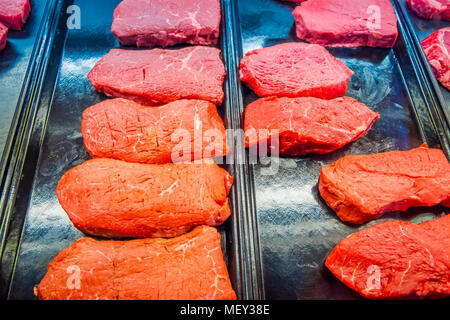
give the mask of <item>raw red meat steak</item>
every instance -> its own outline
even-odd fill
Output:
[[[168,239],[144,239],[125,241],[98,241],[91,238],[81,238],[61,252],[57,256],[48,266],[48,270],[41,282],[35,289],[35,293],[41,300],[231,300],[236,299],[236,295],[231,285],[220,244],[220,236],[215,228],[204,226],[199,226],[189,233],[176,238]],[[78,283],[76,275],[80,276]]]
[[[8,28],[1,23],[0,24],[0,51],[4,49],[6,45],[7,41],[7,38]]]
[[[330,254],[325,263],[329,270],[346,285],[364,297],[372,299],[441,298],[450,296],[450,215],[418,224],[402,221],[393,221],[381,223],[353,234],[341,241]]]
[[[160,45],[161,46],[169,46],[181,43],[187,43],[199,45],[216,45],[219,35],[219,28],[221,16],[220,0],[123,0],[115,10],[111,31],[118,37],[120,43],[125,45],[150,46]]]
[[[241,61],[240,70],[240,79],[245,82],[260,96],[283,96],[294,97],[311,96],[326,99],[331,99],[344,95],[347,90],[347,85],[354,72],[347,67],[344,63],[334,57],[322,46],[296,42],[291,42],[248,52]]]
[[[319,183],[319,190],[321,195],[326,202],[337,214],[341,220],[356,224],[361,224],[370,220],[376,219],[387,212],[396,211],[404,211],[411,207],[426,206],[433,206],[439,204],[450,206],[450,165],[442,150],[429,148],[424,145],[418,148],[407,151],[394,151],[369,155],[356,155],[346,156],[333,163],[322,168]]]
[[[425,54],[437,79],[441,82],[441,84],[450,90],[450,27],[446,27],[438,30],[422,41],[422,46]]]
[[[132,163],[111,159],[94,159],[85,162],[65,173],[59,182],[56,191],[59,202],[77,228],[88,234],[109,237],[173,237],[184,233],[199,225],[220,225],[231,215],[227,197],[234,179],[210,159],[197,163],[183,163],[158,165]]]
[[[450,0],[407,0],[407,2],[410,7],[416,14],[422,18],[427,19],[435,19],[450,20]]]
[[[245,114],[245,126],[246,148],[263,142],[271,144],[273,136],[277,137],[279,154],[294,156],[312,153],[324,154],[335,150],[363,136],[370,128],[375,121],[379,118],[379,114],[374,112],[351,97],[343,97],[330,100],[326,100],[310,97],[291,98],[285,97],[269,97],[259,99],[246,107]]]
[[[226,155],[229,150],[226,137],[226,132],[222,120],[217,112],[216,106],[210,102],[199,100],[179,100],[160,107],[145,107],[129,100],[117,98],[106,100],[87,109],[83,112],[82,131],[85,146],[93,157],[118,159],[130,162],[151,163],[166,163],[192,160]]]
[[[361,46],[378,47],[393,47],[398,36],[397,21],[393,6],[389,0],[310,0],[303,3],[293,11],[296,24],[296,32],[298,37],[309,42],[330,47],[357,47]]]
[[[10,29],[21,30],[27,19],[30,13],[31,9],[29,0],[0,0],[0,21]]]
[[[113,49],[97,63],[88,75],[89,80],[97,90],[109,96],[127,98],[146,105],[160,105],[184,98],[205,100],[220,105],[224,96],[222,87],[225,74],[225,69],[220,57],[220,50],[212,47],[193,46],[175,50],[154,49],[150,50],[133,50]]]

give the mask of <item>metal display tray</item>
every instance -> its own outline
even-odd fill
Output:
[[[436,97],[434,104],[436,109],[435,112],[435,118],[437,118],[443,123],[441,139],[446,140],[447,145],[449,142],[447,137],[450,130],[450,91],[439,83],[435,77],[422,48],[421,43],[424,39],[434,32],[441,28],[450,27],[450,21],[438,20],[426,20],[421,18],[414,13],[407,4],[406,0],[395,0],[403,17],[404,22],[408,29],[410,37],[416,48],[418,57],[421,61],[424,67],[425,74],[423,75],[429,84],[432,95]]]
[[[331,53],[348,65],[355,73],[349,84],[348,94],[379,113],[381,117],[364,137],[330,154],[290,158],[269,158],[276,170],[269,171],[265,163],[252,163],[241,139],[230,140],[233,163],[222,165],[236,179],[230,194],[231,217],[220,229],[224,254],[232,283],[239,299],[359,299],[358,295],[339,282],[323,265],[328,254],[337,243],[348,234],[382,221],[397,219],[418,222],[437,217],[449,211],[441,206],[411,209],[404,213],[392,213],[358,228],[342,223],[320,197],[317,190],[320,168],[345,155],[411,149],[425,142],[450,154],[443,119],[436,114],[435,94],[429,90],[430,83],[424,75],[425,69],[403,17],[399,14],[399,37],[394,49],[362,48],[329,49]],[[110,29],[113,12],[120,0],[50,0],[52,10],[47,14],[48,27],[42,38],[43,47],[42,58],[34,75],[38,80],[35,89],[40,94],[27,96],[26,103],[31,106],[27,117],[23,119],[21,139],[14,142],[14,165],[9,167],[9,184],[2,189],[3,221],[1,226],[0,297],[11,299],[35,299],[32,288],[43,278],[48,263],[61,251],[83,235],[71,223],[58,202],[55,192],[56,184],[64,172],[90,158],[83,144],[80,128],[82,110],[107,98],[93,89],[86,76],[96,62],[112,48],[120,47]],[[274,0],[221,0],[222,16],[220,46],[227,73],[224,85],[225,101],[218,109],[227,129],[242,130],[245,106],[256,99],[256,95],[239,81],[239,62],[242,55],[250,50],[290,41],[297,41],[292,13],[295,4]],[[81,29],[66,29],[67,9],[70,5],[78,6],[82,15]]]
[[[393,49],[370,48],[329,48],[330,52],[356,73],[350,80],[347,94],[380,114],[380,118],[364,137],[332,153],[325,155],[311,155],[295,158],[280,158],[277,165],[278,169],[275,174],[267,174],[269,166],[259,163],[252,165],[249,172],[252,193],[246,196],[254,198],[257,227],[259,231],[259,245],[261,253],[260,268],[262,269],[265,298],[270,299],[361,299],[359,295],[342,284],[324,265],[325,259],[337,243],[349,234],[386,220],[405,220],[417,222],[438,217],[449,210],[441,206],[429,208],[413,208],[403,213],[390,213],[377,220],[358,227],[343,223],[321,198],[317,186],[321,167],[331,163],[346,155],[355,154],[370,154],[393,150],[408,150],[426,142],[432,147],[443,148],[448,158],[450,153],[443,126],[443,121],[436,116],[433,93],[429,90],[430,84],[422,75],[423,67],[410,38],[402,16],[398,15],[399,37]],[[295,26],[292,14],[295,4],[276,0],[239,1],[239,14],[240,36],[237,40],[240,56],[251,50],[286,42],[299,41],[295,34]],[[239,88],[242,96],[242,109],[259,97],[243,83]]]
[[[32,9],[29,17],[26,23],[21,30],[8,30],[6,48],[0,52],[0,185],[8,185],[8,177],[11,178],[11,172],[6,171],[10,168],[9,164],[14,162],[14,144],[21,139],[22,128],[28,107],[26,103],[28,97],[31,93],[36,83],[36,72],[42,57],[42,45],[41,40],[48,31],[47,17],[50,15],[52,8],[50,1],[45,0],[41,1],[30,0]],[[0,213],[6,203],[0,202]],[[0,222],[2,217],[0,214]]]

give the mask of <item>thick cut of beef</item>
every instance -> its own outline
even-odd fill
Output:
[[[111,159],[94,159],[85,162],[65,173],[59,182],[56,191],[59,202],[77,228],[88,234],[110,237],[173,237],[186,232],[199,225],[220,225],[231,215],[227,197],[234,179],[210,159],[195,163],[183,163],[158,165],[132,163]]]
[[[322,168],[319,183],[319,190],[321,195],[326,202],[337,214],[341,220],[352,223],[359,224],[375,219],[387,212],[396,211],[404,211],[411,207],[424,206],[433,206],[439,204],[450,206],[450,165],[442,150],[429,148],[424,145],[418,148],[407,151],[394,151],[369,155],[356,155],[346,156],[333,163]]]
[[[219,33],[219,28],[221,17],[220,0],[124,0],[117,7],[114,12],[114,16],[111,30],[118,38],[120,43],[125,45],[152,46],[158,45],[163,46],[169,46],[181,43],[187,43],[199,45],[213,45],[217,44]]]
[[[416,14],[422,18],[427,19],[435,19],[450,20],[450,0],[407,0],[407,2],[410,7]]]
[[[381,223],[353,234],[341,241],[330,254],[325,263],[329,270],[346,285],[366,298],[377,299],[403,299],[442,298],[450,295],[450,214],[443,217],[416,225],[412,223],[403,221],[393,221]]]
[[[259,99],[246,107],[245,114],[245,134],[247,147],[261,143],[266,143],[272,145],[275,137],[275,142],[280,154],[293,156],[314,153],[324,154],[335,150],[363,136],[370,128],[375,121],[379,118],[379,114],[374,112],[351,97],[343,97],[330,100],[325,100],[309,97],[294,98],[282,97],[269,97]]]
[[[10,29],[21,30],[27,19],[30,13],[31,9],[29,0],[0,0],[0,21]]]
[[[87,109],[83,112],[82,128],[81,128],[86,148],[93,157],[104,158],[112,158],[131,162],[150,163],[164,163],[185,161],[227,155],[229,148],[227,142],[225,128],[214,104],[201,100],[179,100],[160,107],[145,107],[129,100],[117,98],[106,100]]]
[[[133,50],[113,49],[97,63],[88,75],[89,80],[97,90],[109,96],[127,98],[146,105],[160,105],[184,98],[205,100],[220,105],[224,96],[222,85],[225,75],[225,71],[219,49],[210,47],[195,46],[174,50],[155,49],[149,50]]]
[[[294,42],[281,44],[248,52],[241,61],[240,70],[241,80],[245,82],[260,96],[283,96],[294,97],[311,96],[326,99],[331,99],[344,95],[347,90],[347,85],[354,72],[347,67],[344,63],[333,57],[323,46]]]
[[[189,233],[176,238],[168,239],[144,239],[125,241],[98,241],[91,238],[81,238],[57,255],[55,259],[49,264],[47,273],[35,289],[35,293],[41,300],[207,300],[217,300],[236,299],[236,295],[231,285],[220,244],[220,236],[215,228],[204,226],[199,226]]]
[[[8,28],[1,23],[0,24],[0,51],[4,49],[6,45],[7,41],[7,38]]]
[[[303,3],[293,11],[296,24],[296,32],[298,37],[309,42],[330,47],[357,47],[361,46],[378,47],[393,47],[398,36],[397,21],[393,6],[389,0],[310,0]]]
[[[440,81],[443,86],[450,90],[450,27],[440,29],[432,34],[430,36],[423,40],[422,45],[425,54],[437,79]]]

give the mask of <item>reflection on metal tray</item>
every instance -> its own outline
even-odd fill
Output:
[[[8,39],[5,49],[0,52],[0,165],[0,187],[3,191],[9,189],[12,181],[15,164],[19,161],[18,156],[17,143],[21,141],[24,133],[26,117],[32,112],[32,106],[27,103],[29,97],[34,94],[38,94],[34,89],[38,80],[38,71],[43,55],[43,45],[40,41],[49,29],[48,16],[52,9],[52,0],[45,1],[31,1],[32,11],[22,30],[8,30]],[[0,225],[2,225],[5,218],[3,212],[8,203],[6,193],[2,192],[0,196]],[[0,241],[4,236],[0,231]]]
[[[256,164],[253,169],[256,203],[266,298],[271,299],[356,299],[360,296],[346,287],[324,267],[324,261],[335,245],[346,236],[361,229],[380,222],[394,219],[418,222],[440,216],[446,209],[442,207],[411,209],[404,213],[392,213],[358,228],[342,223],[321,198],[318,192],[317,185],[321,167],[330,163],[345,155],[375,153],[393,150],[406,150],[418,146],[425,141],[432,147],[439,147],[440,142],[428,110],[428,97],[423,94],[422,85],[416,76],[419,67],[411,57],[401,33],[393,50],[372,48],[344,48],[330,49],[331,53],[342,60],[355,74],[350,81],[347,95],[354,97],[382,116],[364,137],[337,151],[327,155],[280,159],[278,172],[273,175],[264,175],[264,165]],[[294,21],[291,12],[296,5],[276,0],[239,1],[239,7],[243,52],[284,42],[296,41]],[[242,89],[245,105],[257,99],[256,95],[243,84]],[[405,31],[400,21],[400,32]]]

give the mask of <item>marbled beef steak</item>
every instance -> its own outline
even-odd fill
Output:
[[[199,46],[192,46],[181,49],[171,50],[158,49],[144,50],[135,50],[113,49],[97,63],[88,75],[89,80],[97,90],[113,97],[127,98],[146,105],[160,105],[184,98],[210,101],[217,105],[221,105],[224,95],[222,86],[225,75],[225,69],[220,56],[220,50],[216,48]]]
[[[273,147],[272,142],[275,137],[278,141],[276,147],[281,155],[296,156],[314,153],[322,154],[331,152],[363,136],[370,128],[375,121],[379,118],[379,114],[370,110],[369,108],[350,97],[343,97],[330,100],[308,97],[295,98],[281,97],[268,97],[259,99],[246,107],[245,114],[245,128],[246,146],[250,147],[257,144],[264,143]]]
[[[49,264],[47,273],[35,290],[35,294],[42,300],[207,300],[216,300],[236,299],[236,295],[231,285],[221,249],[220,236],[215,228],[204,226],[199,226],[189,233],[172,239],[144,239],[124,241],[98,241],[91,238],[81,238],[57,255],[55,259]]]
[[[450,90],[450,27],[446,27],[438,30],[422,41],[422,46],[425,54],[437,79],[440,81],[443,86]]]
[[[111,31],[117,36],[121,44],[126,45],[136,45],[140,47],[147,46],[169,46],[181,43],[186,43],[198,45],[216,45],[219,35],[219,28],[221,16],[220,0],[123,0],[115,10]]]
[[[416,14],[422,18],[427,19],[435,19],[450,20],[450,0],[406,0],[409,6]]]
[[[396,211],[404,211],[411,207],[426,206],[433,206],[439,204],[450,207],[450,165],[442,150],[429,148],[425,145],[408,151],[392,151],[383,153],[367,155],[354,155],[346,156],[329,165],[322,168],[320,176],[319,187],[320,194],[326,202],[336,213],[341,220],[356,224],[361,224],[370,220],[376,219],[387,212]]]
[[[29,0],[0,0],[0,22],[10,29],[21,30],[27,19],[30,14],[31,8]]]
[[[365,297],[372,299],[405,299],[442,298],[450,295],[450,215],[418,224],[402,221],[392,221],[381,223],[350,235],[341,241],[328,256],[325,264],[334,275],[346,285]]]
[[[309,42],[329,47],[357,47],[361,46],[378,47],[393,47],[398,36],[397,21],[393,6],[389,0],[309,0],[304,2],[293,11],[296,24],[296,32],[298,37]]]
[[[0,51],[4,49],[6,45],[7,41],[7,38],[8,28],[0,22]]]
[[[349,80],[354,73],[341,61],[335,58],[322,46],[297,42],[291,42],[254,50],[245,54],[240,65],[240,79],[246,83],[260,96],[277,96],[298,97],[311,96],[324,99],[331,99],[341,96],[346,93]]]
[[[160,107],[146,107],[129,100],[118,98],[116,99],[109,99],[88,108],[84,111],[81,130],[86,148],[93,157],[118,159],[130,162],[151,163],[164,163],[184,161],[190,161],[203,158],[223,156],[229,152],[225,128],[214,104],[210,102],[199,100],[179,100]]]
[[[88,234],[109,237],[132,237],[136,238],[161,237],[173,237],[184,233],[199,225],[219,226],[231,215],[227,196],[234,179],[223,169],[210,159],[194,163],[161,164],[163,165],[130,163],[118,160],[100,158],[87,161],[65,173],[59,182],[56,191],[59,202],[77,228]]]

